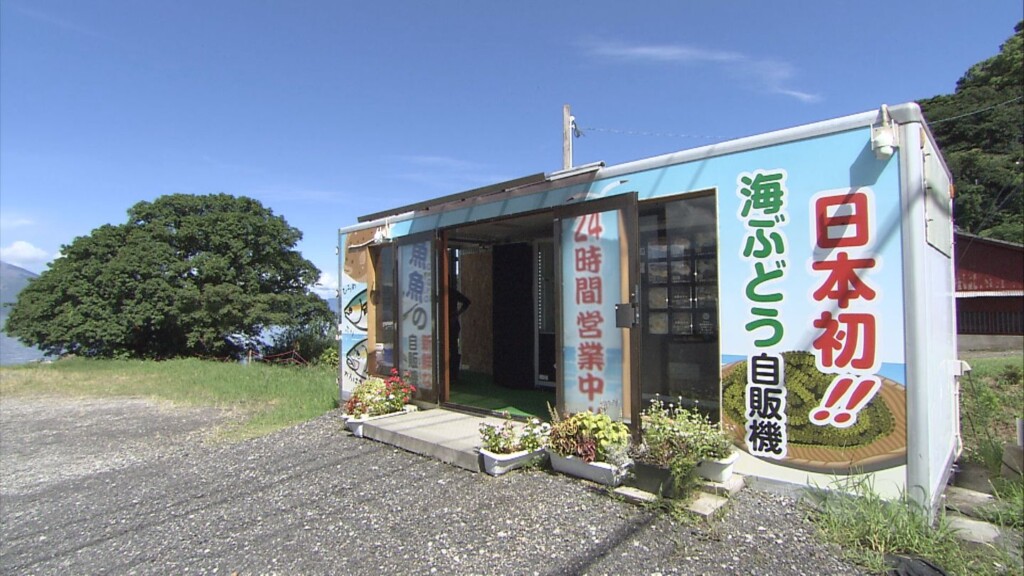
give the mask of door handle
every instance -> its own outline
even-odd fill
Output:
[[[635,302],[618,303],[615,306],[616,328],[632,328],[639,325],[639,308]]]

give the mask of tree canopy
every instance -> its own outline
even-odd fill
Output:
[[[1020,243],[1024,243],[1024,133],[1024,20],[1016,25],[1014,34],[1001,46],[1000,53],[971,67],[958,82],[954,94],[935,96],[920,103],[954,178],[956,193],[954,204],[955,223],[960,229],[983,236]]]
[[[4,327],[9,334],[48,353],[106,357],[166,358],[178,356],[222,357],[239,353],[268,326],[292,327],[325,321],[332,316],[325,301],[308,290],[319,277],[319,270],[294,249],[303,234],[256,200],[222,194],[201,196],[174,194],[132,206],[126,224],[102,226],[62,247],[62,256],[21,291]]]

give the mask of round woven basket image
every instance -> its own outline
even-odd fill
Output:
[[[787,352],[782,354],[786,363],[788,436],[787,457],[781,460],[765,460],[776,464],[805,471],[835,474],[867,473],[903,465],[906,461],[907,442],[906,421],[906,393],[903,385],[881,376],[882,385],[875,397],[861,410],[862,430],[841,431],[809,423],[807,416],[819,403],[834,375],[821,373],[814,365],[813,355],[807,352]],[[722,377],[724,403],[722,425],[733,437],[735,446],[747,452],[745,422],[742,402],[746,384],[746,360],[723,366]]]

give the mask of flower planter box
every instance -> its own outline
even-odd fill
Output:
[[[674,479],[671,473],[670,469],[640,462],[634,462],[629,476],[626,481],[626,485],[666,498],[674,498],[676,495]]]
[[[479,450],[483,462],[484,470],[487,474],[494,476],[502,475],[507,472],[527,465],[533,462],[541,460],[545,457],[546,453],[543,448],[533,451],[519,451],[507,454],[497,454],[481,448]]]
[[[739,453],[733,450],[728,457],[720,460],[705,460],[698,464],[696,468],[696,474],[701,478],[715,482],[722,483],[726,482],[732,475],[734,466],[739,457]]]
[[[552,451],[548,451],[553,469],[559,472],[609,486],[617,486],[621,484],[626,474],[626,469],[606,462],[597,462],[587,463],[575,456],[562,456]]]
[[[403,410],[386,414],[374,416],[348,417],[345,420],[345,427],[355,436],[360,438],[364,437],[363,429],[363,425],[367,422],[380,419],[409,413],[415,411],[416,407],[412,405],[406,405]]]

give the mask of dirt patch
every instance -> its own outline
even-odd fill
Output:
[[[0,398],[0,458],[4,462],[0,474],[0,492],[5,496],[18,495],[51,483],[63,482],[110,470],[115,470],[162,455],[189,450],[209,439],[218,426],[228,421],[223,411],[207,408],[185,408],[144,399],[120,398],[87,399],[54,397]]]
[[[834,547],[817,542],[805,512],[792,497],[748,489],[735,496],[721,520],[705,524],[680,524],[653,509],[631,506],[571,478],[534,470],[493,479],[347,434],[337,411],[265,436],[232,443],[204,442],[224,420],[218,412],[177,408],[141,400],[102,399],[3,399],[0,404],[3,428],[0,509],[0,573],[23,574],[527,574],[861,574]]]

